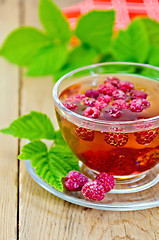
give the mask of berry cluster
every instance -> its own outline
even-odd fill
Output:
[[[143,90],[135,90],[134,85],[130,82],[125,81],[121,81],[117,78],[113,77],[107,77],[103,84],[101,84],[95,89],[87,89],[83,95],[79,93],[69,97],[67,97],[64,103],[63,102],[64,106],[70,110],[75,111],[79,110],[82,111],[83,116],[91,118],[100,118],[104,114],[106,119],[111,117],[112,118],[118,118],[122,116],[123,110],[127,109],[131,112],[135,112],[138,113],[142,111],[150,106],[150,103],[147,99],[146,101],[147,95]]]
[[[110,145],[116,147],[121,147],[125,146],[128,141],[128,135],[127,133],[113,132],[103,132],[105,142]],[[159,130],[157,127],[156,129],[154,129],[143,131],[139,131],[134,133],[135,139],[138,144],[144,145],[152,142],[158,134]],[[93,131],[93,130],[80,127],[76,127],[75,130],[75,134],[81,139],[85,141],[93,141],[95,136],[95,131]]]
[[[102,172],[96,176],[96,179],[89,182],[87,177],[81,173],[77,171],[70,171],[66,177],[65,178],[64,186],[65,186],[67,190],[72,191],[81,191],[85,198],[90,199],[88,200],[100,201],[103,199],[104,199],[106,193],[113,189],[115,185],[115,180],[113,176],[104,172]]]
[[[118,148],[111,150],[107,152],[101,149],[101,151],[88,150],[83,153],[82,152],[82,156],[85,160],[85,165],[86,165],[90,168],[100,172],[101,171],[107,172],[107,173],[115,175],[126,175],[140,173],[144,171],[148,170],[154,166],[159,162],[159,147],[153,148],[148,147],[146,148],[141,149],[123,148]]]

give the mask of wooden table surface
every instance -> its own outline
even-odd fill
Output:
[[[95,210],[74,205],[58,198],[43,189],[29,176],[24,163],[17,160],[17,156],[23,143],[10,136],[0,134],[0,189],[0,218],[1,222],[0,227],[0,240],[11,240],[15,239],[26,240],[118,240],[159,240],[159,208],[139,211],[127,212],[115,212]],[[15,66],[11,65],[1,58],[0,61],[0,128],[8,126],[8,124],[19,116],[27,113],[31,110],[35,110],[47,113],[52,119],[57,128],[57,125],[53,109],[52,90],[53,84],[51,78],[47,77],[43,78],[28,78],[24,77],[22,71]],[[0,45],[10,31],[21,25],[25,25],[40,26],[37,11],[38,0],[0,0]],[[60,8],[79,1],[56,0]]]

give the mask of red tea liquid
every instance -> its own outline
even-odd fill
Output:
[[[106,129],[102,131],[96,131],[98,130],[84,128],[76,125],[64,118],[57,112],[57,117],[64,137],[73,152],[85,165],[94,170],[101,172],[107,172],[118,177],[123,176],[132,176],[147,171],[156,165],[159,161],[159,137],[158,128],[151,127],[147,130],[146,126],[141,129],[136,128],[136,131],[132,132],[118,131],[112,133]],[[158,116],[159,112],[158,104],[159,100],[159,82],[143,77],[138,77],[131,75],[114,75],[113,76],[117,77],[122,81],[128,81],[133,83],[136,89],[145,91],[148,95],[147,99],[150,103],[150,107],[143,111],[138,113],[131,112],[129,109],[125,109],[121,117],[112,119],[107,118],[106,121],[113,121],[115,126],[117,121],[130,121]],[[107,75],[103,75],[82,79],[75,84],[66,88],[61,94],[60,98],[63,103],[66,98],[78,93],[82,94],[88,89],[92,88],[96,89],[99,84],[103,83]],[[85,106],[82,106],[75,112],[81,115]]]

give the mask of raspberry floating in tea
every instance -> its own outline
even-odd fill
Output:
[[[70,110],[74,112],[89,118],[93,118],[101,120],[116,121],[136,120],[142,117],[140,113],[144,111],[150,107],[150,102],[146,99],[148,95],[143,89],[136,89],[134,84],[128,81],[122,81],[118,78],[114,77],[107,77],[104,82],[92,88],[92,86],[81,93],[77,93],[73,95],[66,98],[63,102],[64,106]]]
[[[80,127],[76,127],[75,132],[77,136],[79,136],[80,139],[87,141],[93,141],[94,137],[94,131],[93,130]]]

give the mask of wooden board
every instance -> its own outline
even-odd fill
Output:
[[[73,240],[78,240],[85,239],[83,240],[96,239],[112,239],[116,240],[120,239],[139,240],[144,239],[146,240],[155,239],[156,234],[153,228],[152,214],[156,213],[158,209],[135,212],[128,212],[126,213],[102,211],[89,209],[77,206],[64,201],[50,194],[37,185],[29,176],[23,163],[21,163],[20,188],[20,239],[24,240],[31,239],[38,239]],[[52,93],[52,83],[50,78],[39,78],[33,79],[23,78],[22,99],[22,104],[21,113],[23,114],[32,109],[46,112],[55,122],[55,118],[53,110]],[[36,4],[29,0],[26,5],[28,7],[25,9],[26,17],[25,21],[30,23],[35,21],[35,15],[30,13],[36,13]],[[40,26],[38,22],[36,26]]]
[[[18,140],[14,139],[13,137],[0,134],[0,172],[1,170],[0,179],[0,214],[1,218],[0,231],[0,239],[8,240],[12,240],[17,238],[17,207],[18,201],[17,197],[18,193],[18,166],[17,162],[18,146]],[[9,123],[18,117],[19,107],[19,84],[18,69],[13,66],[5,61],[4,59],[0,58],[0,128],[7,127]],[[4,40],[11,30],[12,30],[18,26],[18,0],[14,0],[10,1],[0,1],[0,45]],[[12,14],[8,13],[12,12]]]
[[[34,182],[26,170],[24,162],[20,162],[20,170],[18,175],[17,159],[18,149],[18,141],[12,137],[0,135],[0,167],[1,171],[0,180],[2,194],[0,196],[0,214],[1,218],[0,235],[0,239],[5,240],[19,239],[20,240],[114,240],[159,240],[159,208],[133,212],[114,212],[95,210],[74,205],[64,201],[54,196],[43,189]],[[5,127],[20,114],[22,115],[27,113],[31,110],[41,111],[49,115],[57,129],[57,124],[53,108],[52,89],[53,85],[51,77],[43,78],[24,78],[22,72],[18,73],[17,67],[10,65],[0,58],[0,88],[1,92],[0,97],[0,111],[1,115],[0,122],[0,127]],[[38,18],[37,10],[38,0],[26,0],[20,1],[16,0],[0,1],[0,42],[2,42],[8,33],[19,24],[32,25],[37,26],[41,28]],[[63,2],[56,0],[61,7]],[[63,4],[68,5],[68,0]],[[24,142],[20,142],[22,147]],[[17,224],[19,219],[19,227]]]

